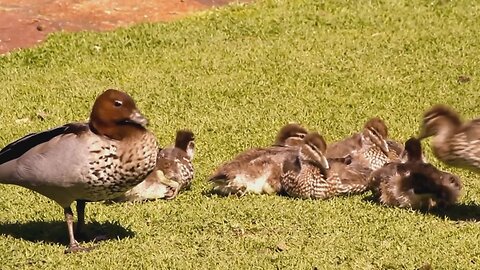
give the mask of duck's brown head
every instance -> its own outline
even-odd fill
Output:
[[[95,133],[114,139],[119,140],[134,135],[140,131],[144,131],[148,122],[146,118],[142,115],[136,106],[134,101],[127,93],[113,89],[108,89],[99,96],[96,99],[90,115],[89,125]]]

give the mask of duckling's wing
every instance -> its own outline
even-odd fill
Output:
[[[471,142],[477,141],[480,144],[479,140],[480,142],[480,119],[475,119],[470,122],[466,123],[463,127],[460,132],[462,132],[466,135],[466,139]]]
[[[466,125],[457,133],[450,139],[450,156],[447,156],[448,163],[453,165],[470,169],[476,172],[480,172],[480,119],[472,121]]]
[[[336,173],[338,176],[339,183],[337,192],[340,194],[356,194],[361,193],[367,190],[369,185],[368,178],[372,171],[370,168],[354,163],[348,165],[336,162],[331,165],[332,166],[329,171],[329,174]]]
[[[362,146],[362,140],[361,135],[360,133],[356,133],[349,137],[342,140],[328,145],[327,148],[325,155],[328,158],[337,158],[344,157],[361,148]]]

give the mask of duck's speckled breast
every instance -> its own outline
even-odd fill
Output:
[[[152,133],[146,132],[141,137],[134,140],[124,141],[98,140],[92,143],[89,148],[89,167],[84,194],[82,199],[90,201],[97,201],[109,199],[119,196],[144,180],[151,171],[155,168],[158,150],[158,146],[155,137]]]

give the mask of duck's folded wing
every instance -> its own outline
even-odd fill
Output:
[[[72,123],[41,132],[29,134],[9,144],[3,148],[0,152],[0,165],[17,158],[21,156],[29,150],[40,144],[44,143],[48,141],[57,136],[65,134],[73,133],[77,134],[88,130],[89,128],[86,123]]]

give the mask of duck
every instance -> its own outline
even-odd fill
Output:
[[[158,147],[156,137],[147,128],[148,121],[137,107],[132,97],[125,92],[114,89],[108,89],[97,97],[93,105],[88,122],[78,122],[70,123],[44,131],[29,134],[5,146],[0,152],[0,183],[20,186],[34,191],[54,201],[63,208],[68,230],[69,244],[66,253],[91,250],[80,246],[74,234],[81,234],[84,226],[85,202],[97,202],[117,197],[138,184],[146,178],[155,168]],[[78,221],[75,233],[73,229],[74,217],[71,206],[75,201]]]
[[[331,159],[344,157],[348,155],[370,169],[375,170],[383,166],[384,164],[398,159],[401,152],[403,150],[396,141],[388,139],[388,129],[384,121],[376,116],[368,120],[365,124],[362,132],[356,133],[349,137],[337,142],[328,145],[325,154],[327,158]]]
[[[429,109],[424,113],[420,131],[418,137],[421,140],[432,137],[431,146],[434,156],[444,163],[450,166],[465,169],[476,173],[480,173],[480,118],[471,120],[464,123],[459,115],[451,107],[441,104],[437,104]]]
[[[424,162],[422,155],[421,142],[416,138],[411,138],[405,142],[406,161],[399,161],[390,163],[372,173],[369,178],[370,188],[375,199],[383,205],[405,208],[428,210],[437,207],[445,207],[455,204],[458,200],[462,186],[460,178],[454,174],[440,170],[431,164]]]
[[[175,144],[158,151],[156,166],[153,172],[142,182],[122,195],[114,199],[115,202],[127,202],[125,201],[137,202],[158,199],[165,199],[170,200],[176,198],[180,191],[185,190],[190,188],[194,175],[193,159],[195,146],[193,132],[189,130],[178,130],[176,134]]]
[[[326,143],[322,135],[317,132],[310,132],[304,139],[303,143],[297,151],[297,155],[290,156],[283,161],[281,180],[281,185],[285,194],[290,197],[305,199],[327,199],[337,194],[337,190],[340,184],[337,178],[328,178],[329,163],[324,153],[327,147]]]
[[[215,171],[208,179],[212,186],[212,193],[222,196],[226,196],[233,195],[242,196],[248,193],[257,194],[278,194],[282,192],[282,188],[280,182],[283,160],[289,156],[298,154],[298,141],[303,139],[306,129],[300,125],[295,123],[291,123],[283,126],[277,133],[277,135],[272,145],[267,147],[259,147],[246,150],[236,156],[231,160],[224,163],[217,167]]]

